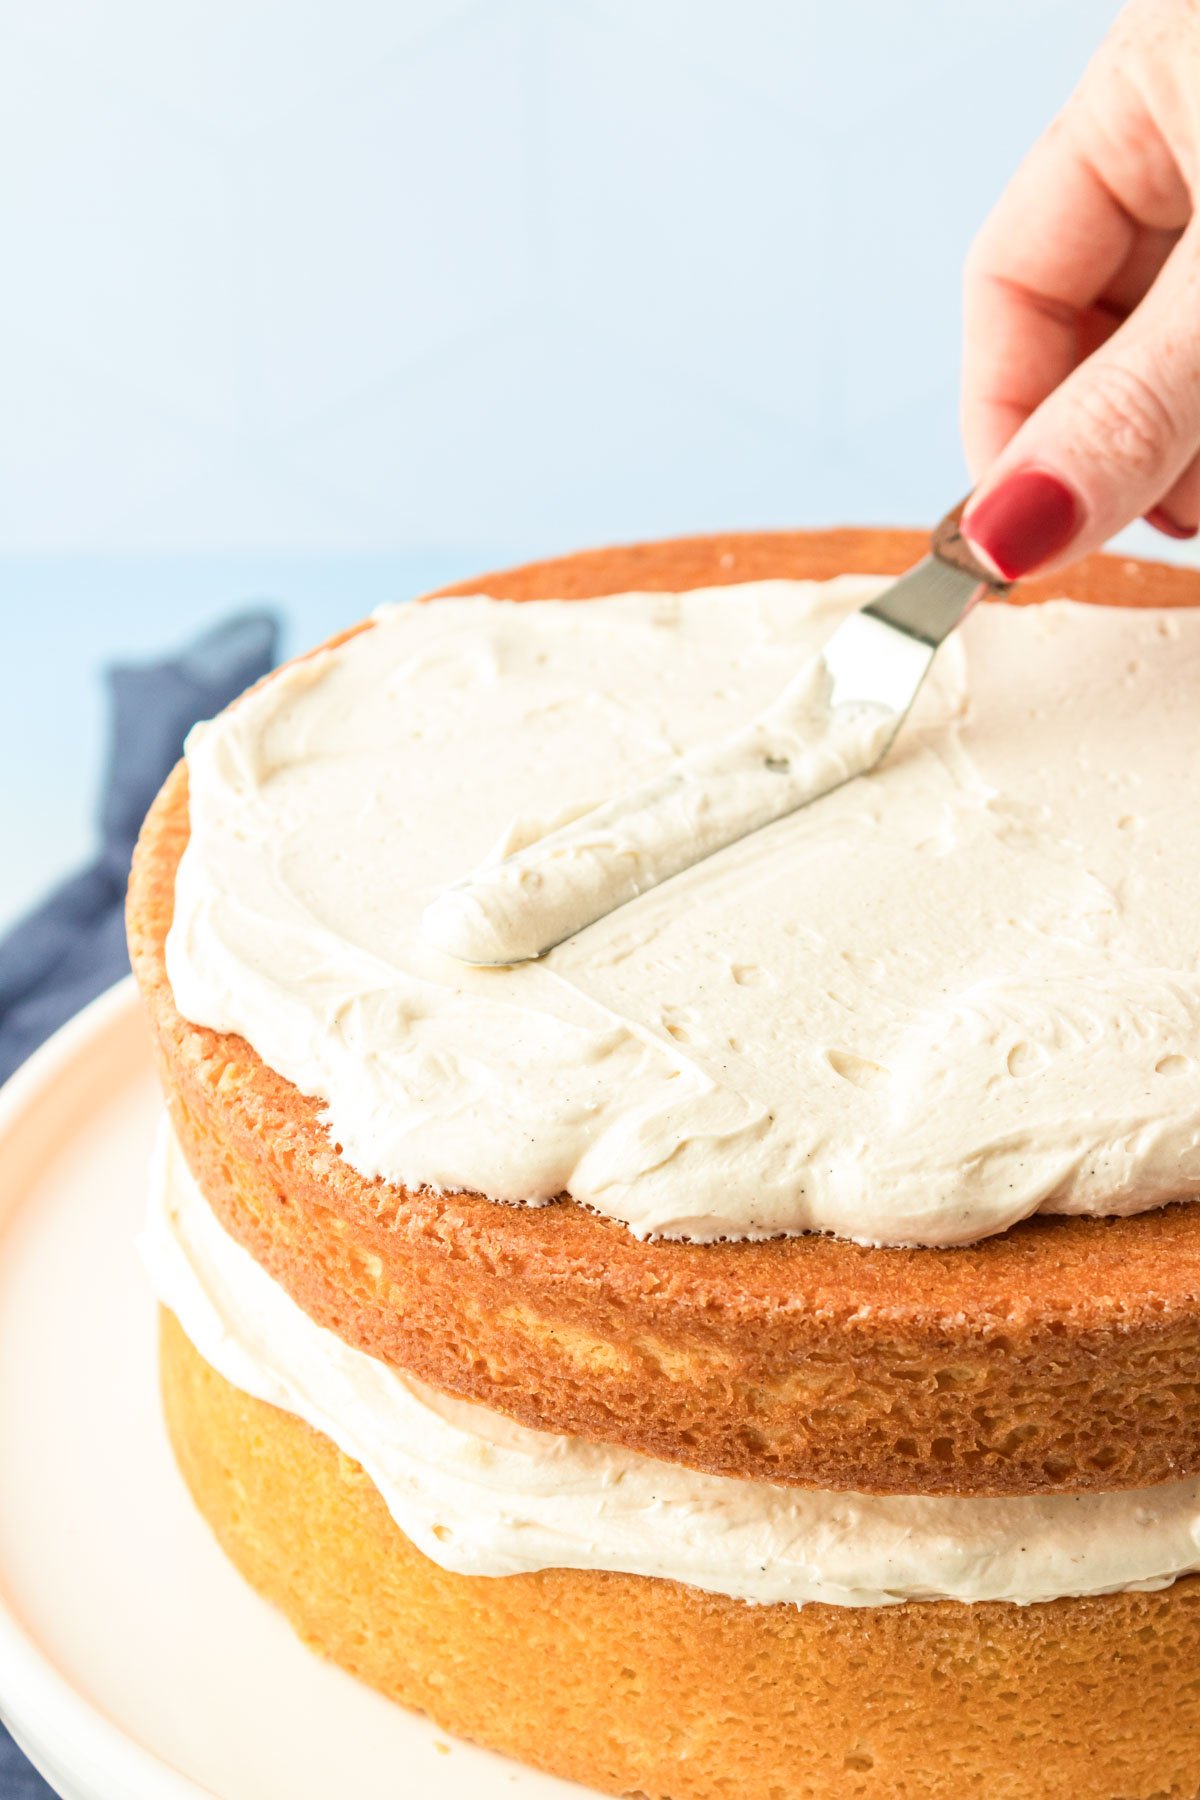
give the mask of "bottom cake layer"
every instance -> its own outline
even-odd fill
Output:
[[[403,1537],[364,1471],[303,1422],[234,1388],[199,1356],[170,1313],[162,1313],[161,1372],[168,1431],[188,1488],[227,1554],[254,1587],[283,1610],[306,1643],[399,1702],[426,1711],[445,1729],[604,1791],[663,1800],[949,1800],[978,1795],[994,1800],[1192,1800],[1200,1787],[1200,1577],[1187,1576],[1165,1589],[1032,1604],[923,1602],[880,1608],[748,1604],[667,1581],[620,1574],[556,1570],[502,1577],[469,1577],[440,1569]]]

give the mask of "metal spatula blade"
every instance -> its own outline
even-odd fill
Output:
[[[441,892],[422,915],[422,934],[437,948],[472,966],[503,966],[536,959],[618,907],[763,826],[816,800],[878,763],[904,721],[938,648],[983,592],[1004,590],[1006,583],[978,562],[957,528],[961,505],[935,529],[930,554],[873,601],[841,622],[820,653],[761,718],[721,742],[693,752],[667,774],[648,782]]]

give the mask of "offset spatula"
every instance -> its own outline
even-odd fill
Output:
[[[423,914],[422,933],[436,947],[472,966],[502,966],[535,959],[625,903],[719,850],[871,769],[884,755],[912,705],[938,648],[984,591],[1003,592],[1008,584],[978,561],[959,529],[960,505],[933,531],[930,554],[873,601],[843,621],[821,651],[762,717],[729,737],[685,756],[667,774],[627,792],[440,893]]]

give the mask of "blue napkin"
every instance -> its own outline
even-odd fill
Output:
[[[54,1792],[26,1760],[0,1722],[0,1795],[5,1800],[54,1800]]]
[[[143,818],[157,790],[179,756],[186,733],[196,720],[214,715],[275,663],[278,625],[271,614],[254,611],[234,618],[205,634],[177,656],[156,663],[114,666],[107,671],[111,704],[110,752],[100,805],[100,846],[95,860],[56,889],[0,942],[0,1081],[4,1080],[54,1030],[128,970],[123,918],[124,893],[132,849]]]
[[[212,716],[273,666],[277,654],[278,624],[269,612],[248,612],[215,627],[176,656],[154,663],[114,666],[107,671],[111,706],[110,752],[101,796],[98,853],[88,866],[59,886],[0,942],[0,1082],[52,1032],[128,970],[123,921],[125,886],[133,846],[146,809],[180,753],[185,735],[195,720]],[[52,1791],[29,1765],[0,1722],[0,1800],[49,1800]]]

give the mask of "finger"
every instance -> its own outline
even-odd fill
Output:
[[[1184,234],[1144,300],[1102,347],[1063,381],[1023,424],[992,467],[963,519],[970,540],[1011,578],[1091,550],[1173,490],[1200,446],[1200,225]]]
[[[1135,241],[1136,225],[1080,154],[1069,111],[1052,126],[1017,173],[977,239],[967,260],[964,301],[963,431],[969,464],[978,478],[1031,413],[1071,371],[1077,359],[1076,321],[1126,265]]]
[[[1180,239],[1181,231],[1142,227],[1136,230],[1130,250],[1125,260],[1098,297],[1098,303],[1123,319],[1135,309],[1159,275],[1168,257]]]
[[[1062,378],[1110,339],[1144,297],[1180,237],[1178,232],[1141,230],[1136,232],[1130,253],[1095,302],[1075,315],[1071,323],[1073,338]],[[1057,369],[1043,383],[1033,383],[1022,399],[1012,399],[995,408],[993,419],[995,443],[993,452],[972,460],[973,471],[979,476],[1045,397],[1057,382]]]
[[[1099,298],[1088,308],[1079,314],[1076,323],[1076,362],[1083,361],[1107,341],[1136,308],[1154,282],[1179,239],[1180,233],[1142,230],[1138,233],[1129,256]]]
[[[1026,418],[1079,361],[1075,321],[1104,296],[1118,312],[1130,310],[1151,283],[1192,213],[1188,184],[1154,115],[1173,116],[1188,100],[1189,82],[1170,82],[1171,93],[1155,93],[1153,110],[1129,72],[1130,52],[1122,37],[1140,29],[1132,8],[1087,71],[1081,87],[1020,168],[980,234],[968,259],[965,283],[963,429],[968,459],[977,480]]]
[[[1178,539],[1194,538],[1200,526],[1200,456],[1196,456],[1167,491],[1146,514],[1147,521],[1166,536]]]

